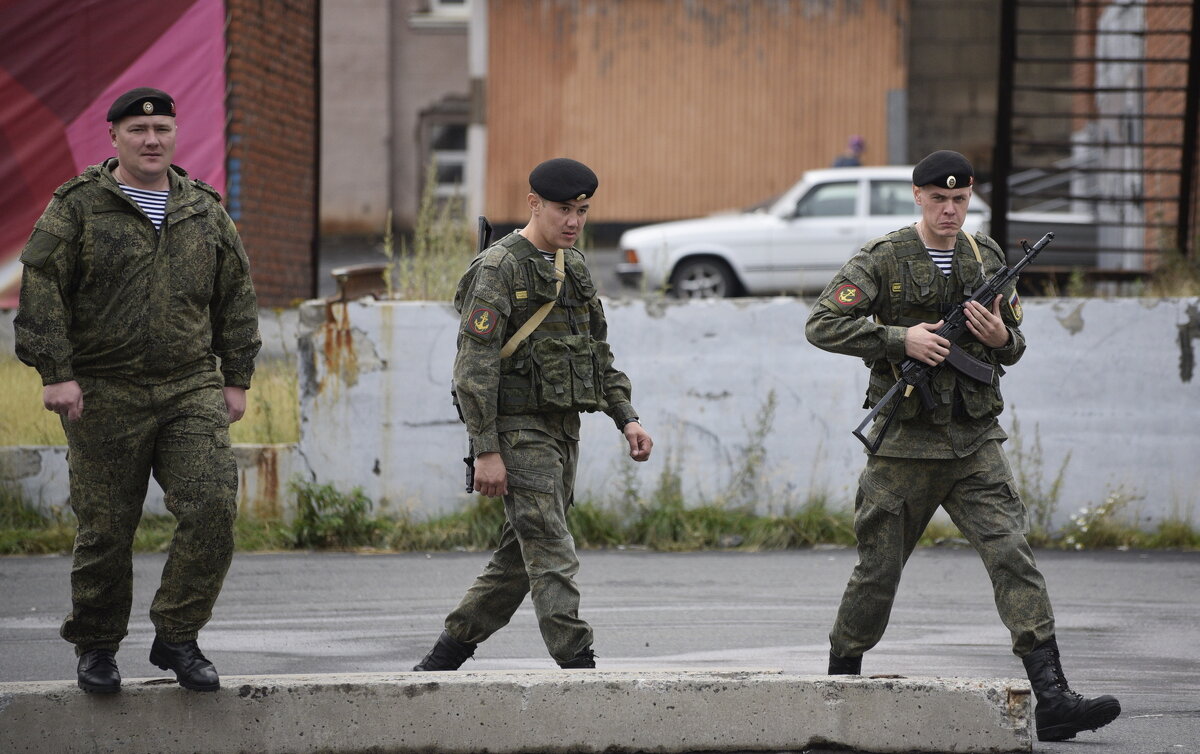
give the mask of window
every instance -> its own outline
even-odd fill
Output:
[[[464,191],[466,155],[467,127],[466,123],[449,123],[434,125],[431,130],[431,159],[436,177],[435,195],[442,199],[446,199],[461,195]]]
[[[409,18],[410,25],[415,29],[436,30],[456,30],[465,29],[470,15],[471,0],[428,0],[418,6],[416,12],[412,13]]]
[[[421,167],[419,186],[426,187],[425,181],[430,177],[428,171],[432,165],[434,184],[432,188],[434,195],[443,203],[463,197],[466,189],[467,135],[470,117],[468,97],[461,95],[448,95],[421,113],[418,159]]]
[[[470,0],[430,0],[430,13],[440,15],[467,15],[470,4]]]
[[[795,217],[842,217],[855,215],[858,182],[838,182],[819,185],[804,195],[799,201],[796,208]]]
[[[870,181],[870,207],[869,214],[874,215],[896,215],[912,217],[918,216],[920,212],[913,199],[911,182],[903,181]]]

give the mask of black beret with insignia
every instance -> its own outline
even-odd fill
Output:
[[[973,186],[973,170],[969,161],[960,153],[949,150],[941,150],[932,153],[919,162],[914,168],[912,181],[915,186],[933,185],[949,189]]]
[[[164,91],[148,87],[140,87],[131,90],[121,95],[114,101],[107,114],[107,120],[112,123],[126,117],[152,115],[163,115],[175,117],[175,103],[172,97]]]
[[[584,164],[568,158],[555,158],[541,163],[532,170],[529,176],[530,190],[549,201],[561,202],[591,198],[598,185],[598,180],[594,172]]]

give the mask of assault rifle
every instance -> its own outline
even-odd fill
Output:
[[[933,332],[951,342],[950,353],[943,363],[948,363],[970,378],[990,384],[993,378],[993,368],[963,351],[956,343],[967,331],[966,304],[973,301],[989,308],[995,298],[1017,279],[1020,273],[1054,237],[1054,233],[1047,233],[1032,247],[1022,238],[1021,245],[1025,253],[1022,259],[1011,267],[1003,266],[967,299],[960,303],[943,318],[943,324]],[[930,365],[912,358],[906,358],[899,367],[899,378],[895,384],[875,405],[853,433],[872,454],[878,450],[903,400],[911,395],[915,388],[918,392],[924,409],[929,410],[935,407],[929,383],[942,365]],[[865,431],[888,404],[892,406],[873,442],[867,438]]]
[[[478,219],[477,234],[477,254],[482,252],[490,246],[493,228],[485,216],[480,215]],[[474,453],[473,444],[468,434],[468,455],[462,459],[466,465],[465,480],[465,492],[470,493],[474,492]],[[457,396],[456,387],[452,380],[451,389],[452,399],[460,421],[465,422]]]

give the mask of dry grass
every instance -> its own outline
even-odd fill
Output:
[[[256,370],[252,388],[248,393],[248,403],[245,418],[231,426],[231,436],[234,443],[289,443],[298,441],[299,417],[296,368],[292,364],[280,361],[261,363]],[[42,385],[36,371],[13,359],[0,358],[0,446],[66,445],[66,440],[58,417],[44,409],[41,402]]]
[[[42,387],[40,378],[35,370],[12,358],[0,359],[0,446],[17,445],[65,445],[66,441],[58,416],[44,409],[41,400]]]

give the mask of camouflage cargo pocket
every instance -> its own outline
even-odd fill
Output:
[[[569,535],[564,516],[555,493],[556,484],[554,475],[536,469],[507,468],[509,492],[504,498],[506,515],[521,539],[559,539]]]
[[[498,413],[502,415],[527,414],[537,412],[537,400],[533,384],[531,351],[529,341],[527,340],[520,344],[514,353],[509,357],[501,359],[498,392]]]
[[[533,385],[538,411],[568,411],[574,408],[572,356],[572,348],[568,341],[579,336],[567,336],[541,339],[534,342],[530,350],[533,368]]]
[[[610,347],[606,342],[589,339],[589,344],[591,376],[591,384],[588,388],[591,392],[593,399],[585,410],[592,411],[603,411],[609,408],[604,389],[604,373],[612,363],[613,359]]]
[[[897,515],[901,513],[904,507],[905,501],[904,497],[888,488],[868,470],[864,470],[860,476],[859,485],[865,501],[877,508]]]

